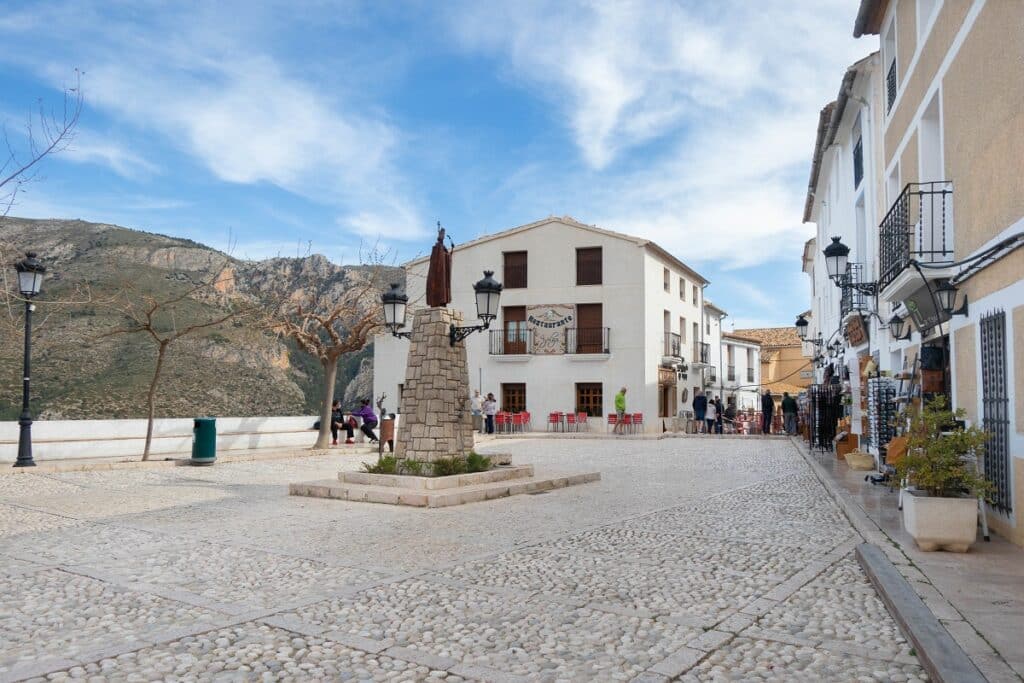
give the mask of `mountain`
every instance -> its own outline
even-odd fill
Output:
[[[127,418],[145,417],[146,395],[156,359],[156,346],[146,334],[111,334],[125,319],[108,301],[129,282],[136,300],[148,295],[159,301],[188,290],[191,282],[214,273],[223,265],[231,276],[215,295],[190,297],[168,323],[180,327],[224,313],[224,299],[253,300],[272,289],[296,292],[319,288],[334,294],[371,276],[368,266],[339,266],[318,254],[299,259],[239,260],[194,241],[79,220],[42,220],[0,217],[0,252],[8,284],[14,274],[11,263],[27,251],[35,251],[48,268],[34,318],[32,365],[32,414],[45,419]],[[180,339],[170,347],[158,392],[158,417],[290,415],[316,413],[322,372],[318,360],[249,322],[236,319]],[[2,313],[0,324],[0,420],[15,420],[20,412],[23,316],[18,306]],[[367,371],[372,379],[372,348],[341,358],[335,396],[367,389]],[[383,282],[402,281],[405,274],[398,268],[387,268]],[[358,383],[349,386],[362,370]]]

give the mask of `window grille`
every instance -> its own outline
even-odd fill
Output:
[[[1009,402],[1007,380],[1006,339],[1006,317],[1004,311],[997,311],[982,317],[980,327],[982,380],[983,427],[991,437],[986,441],[983,462],[985,475],[995,488],[992,498],[994,508],[1008,514],[1012,511],[1012,498],[1010,486],[1009,437]]]

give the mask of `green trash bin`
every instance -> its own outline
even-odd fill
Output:
[[[193,439],[191,465],[209,465],[214,463],[216,458],[216,419],[212,417],[203,417],[194,419]]]

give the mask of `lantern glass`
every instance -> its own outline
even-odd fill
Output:
[[[18,279],[19,291],[24,297],[29,298],[33,297],[39,294],[46,269],[44,265],[37,259],[35,252],[28,252],[25,259],[16,263],[15,267],[18,274]]]
[[[840,237],[834,236],[832,242],[823,251],[826,261],[827,271],[830,278],[838,282],[838,279],[845,274],[850,249],[840,241]]]
[[[799,337],[802,341],[805,340],[808,332],[809,323],[803,315],[801,314],[798,318],[795,324],[797,333]]]
[[[497,315],[502,285],[493,278],[493,271],[484,271],[484,278],[473,285],[475,293],[478,318],[488,325]]]
[[[941,308],[947,315],[950,315],[954,309],[957,292],[956,287],[946,281],[938,287],[935,293]]]
[[[895,314],[889,321],[889,329],[893,338],[898,339],[904,339],[907,328],[907,320]]]
[[[403,293],[399,288],[399,284],[393,282],[389,291],[382,295],[382,301],[384,312],[385,325],[393,332],[405,326],[407,309],[408,296]]]

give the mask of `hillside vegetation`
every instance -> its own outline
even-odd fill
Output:
[[[37,298],[32,369],[33,414],[44,419],[128,418],[145,417],[145,398],[156,355],[155,346],[140,335],[107,335],[124,321],[122,314],[106,303],[129,283],[134,297],[144,293],[162,300],[188,290],[191,281],[214,272],[228,259],[229,285],[220,295],[253,300],[285,276],[292,280],[286,285],[294,291],[315,287],[339,292],[367,275],[365,267],[339,266],[316,254],[302,259],[238,260],[196,242],[109,225],[73,220],[34,220],[9,217],[0,219],[0,242],[8,261],[32,249],[48,267],[42,294]],[[244,318],[182,338],[170,350],[161,381],[156,411],[159,417],[286,415],[317,413],[321,365],[289,342],[278,339]],[[0,331],[0,420],[15,420],[20,411],[23,316],[17,308]],[[212,318],[223,307],[216,296],[190,298],[176,314],[172,324],[183,327],[193,321]],[[341,398],[359,370],[362,360],[373,356],[369,348],[341,360],[335,394]],[[403,277],[400,269],[391,269],[383,281],[398,281]],[[0,265],[14,275],[11,263]]]

